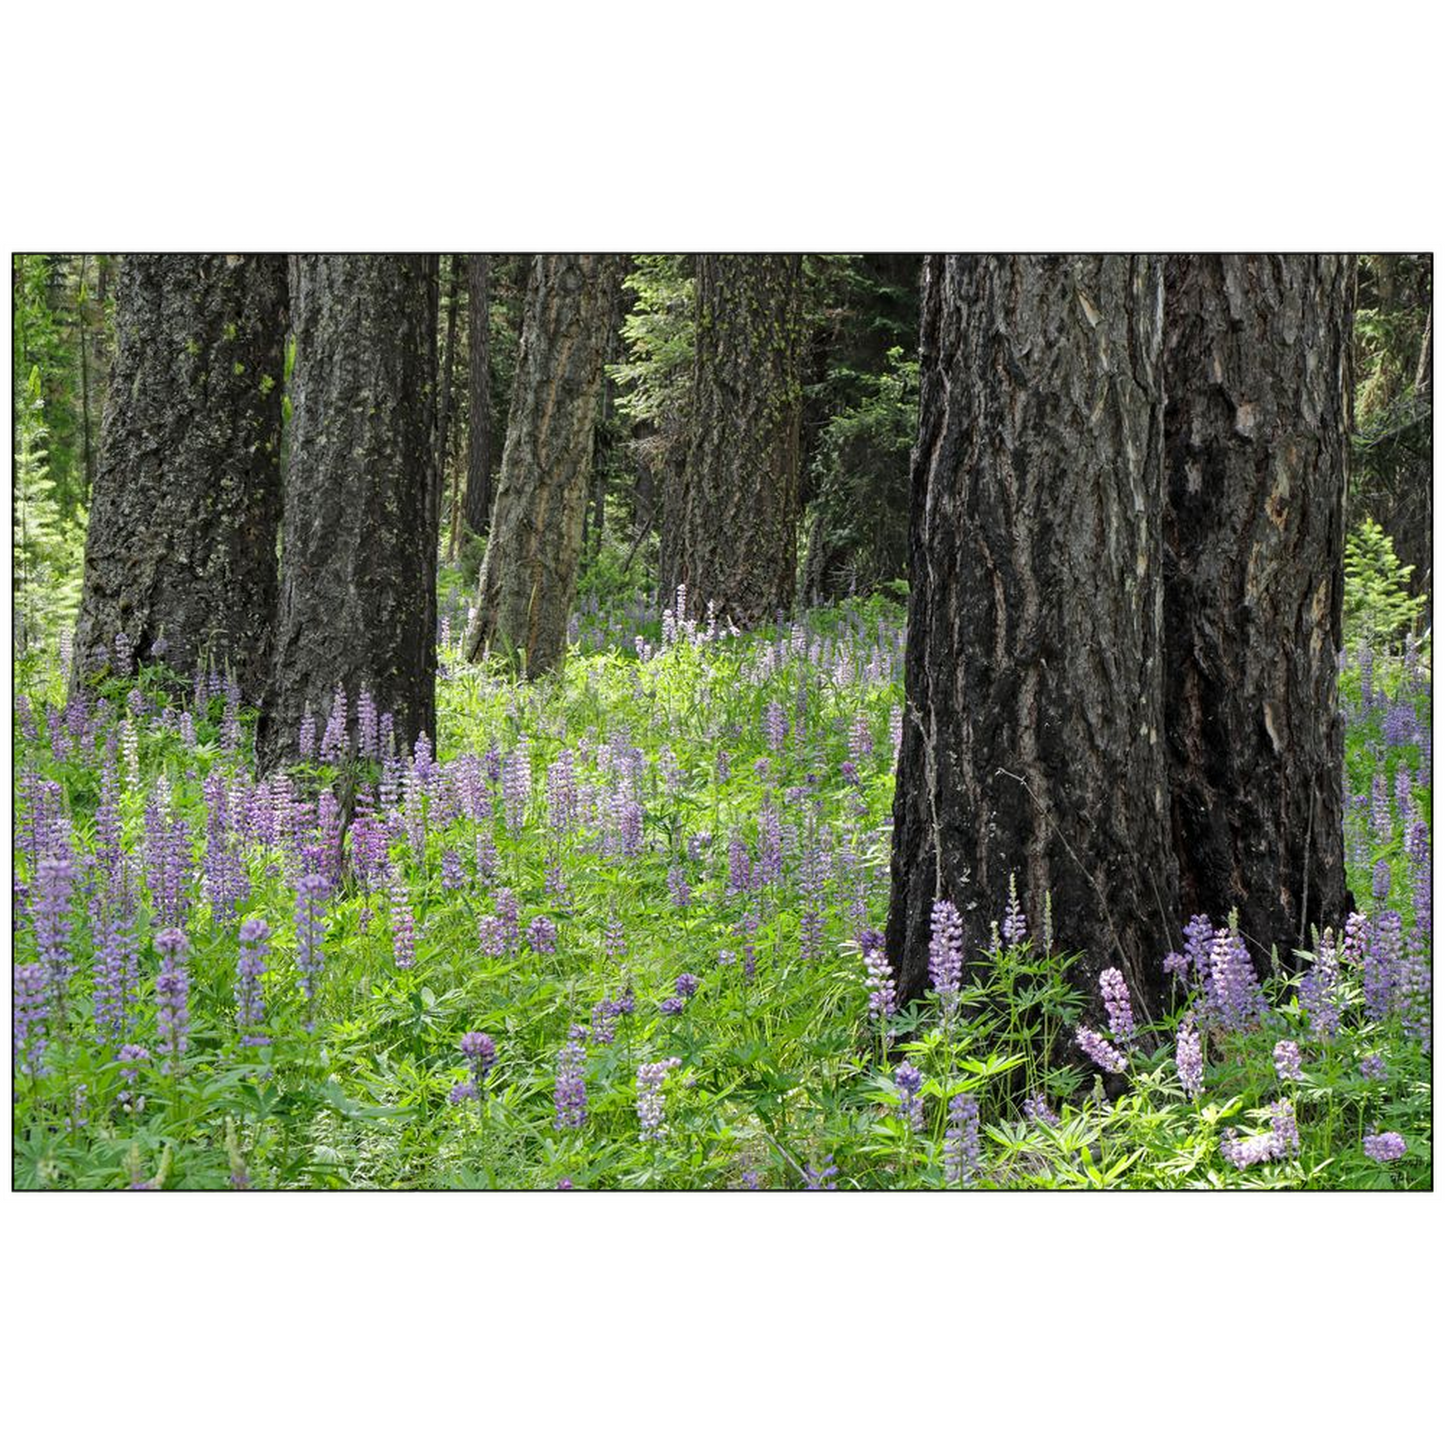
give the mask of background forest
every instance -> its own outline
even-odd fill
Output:
[[[1085,259],[1078,304],[1102,347],[1141,351],[1104,427],[1078,429],[1052,402],[1092,383],[1064,262],[879,255],[18,256],[14,256],[16,792],[16,1181],[23,1187],[1419,1187],[1430,1175],[1431,258],[1412,254],[1224,264]],[[1266,515],[1307,519],[1268,568],[1255,568],[1244,522],[1197,506],[1188,479],[1205,467],[1224,496],[1243,474],[1238,441],[1273,435],[1274,409],[1308,414],[1318,457],[1277,446]],[[1136,637],[1132,579],[1112,587],[1113,542],[1138,518],[1110,492],[1174,379],[1191,422],[1168,435],[1137,573],[1163,600],[1166,637]],[[1221,421],[1188,382],[1249,328],[1269,415],[1242,406]],[[1021,428],[1067,457],[1079,507],[1059,529],[1026,483]],[[1079,690],[1016,737],[1014,698],[1037,664]],[[1197,561],[1212,534],[1250,604],[1213,618]],[[1002,806],[989,789],[1033,747],[1028,805]],[[1095,628],[1099,677],[1076,677],[1053,650]],[[1000,459],[958,459],[960,436],[1011,437]],[[1165,667],[1134,715],[1133,652]],[[1175,307],[1166,336],[1146,337],[1149,285]],[[946,795],[995,820],[986,830],[937,816]],[[1130,739],[1168,728],[1168,746],[1140,760]],[[1087,773],[1091,728],[1108,763]],[[1028,366],[992,355],[1005,334]],[[1311,664],[1275,675],[1273,653]],[[971,718],[978,747],[947,733]],[[968,329],[993,305],[997,331]]]

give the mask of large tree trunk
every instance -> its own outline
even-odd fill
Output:
[[[492,449],[490,371],[489,258],[483,254],[470,254],[468,258],[469,321],[469,451],[464,513],[468,529],[477,534],[484,532],[490,519]]]
[[[83,598],[76,627],[75,656],[79,677],[91,669],[94,652],[124,633],[134,657],[146,659],[161,638],[168,664],[185,676],[208,664],[233,671],[247,699],[258,699],[264,686],[276,603],[276,535],[281,511],[280,428],[287,285],[285,257],[206,254],[123,256],[116,284],[116,351],[107,398],[87,532]]]
[[[990,922],[1004,918],[1011,872],[1036,933],[1048,896],[1059,948],[1083,952],[1088,973],[1119,966],[1144,1001],[1156,991],[1176,912],[1177,882],[1169,841],[1161,698],[1162,517],[1161,263],[1152,257],[930,257],[925,264],[921,332],[922,401],[910,523],[911,591],[906,662],[907,708],[896,795],[888,949],[906,998],[926,991],[930,911],[935,898],[951,899],[964,917],[966,958],[987,945]]]
[[[1166,443],[1169,502],[1166,518],[1166,719],[1174,832],[1184,909],[1222,918],[1232,907],[1262,962],[1276,944],[1285,962],[1311,922],[1338,923],[1346,913],[1341,804],[1343,730],[1337,707],[1336,670],[1341,641],[1343,516],[1350,407],[1351,262],[1335,255],[1178,256],[1167,264],[1165,321]]]
[[[555,666],[564,654],[580,549],[612,292],[621,276],[621,258],[601,255],[537,255],[532,263],[507,434],[479,586],[477,615],[467,640],[467,655],[474,659],[493,644],[525,651],[527,675],[538,676]]]
[[[802,258],[797,255],[701,255],[697,256],[698,314],[691,440],[684,475],[684,503],[680,528],[665,513],[662,540],[670,555],[662,567],[668,581],[687,583],[694,610],[711,602],[741,626],[756,624],[791,604],[794,593],[799,484],[802,341]]]
[[[297,754],[300,723],[308,711],[323,726],[338,684],[345,688],[353,709],[364,686],[382,713],[392,712],[398,747],[409,750],[422,732],[435,739],[436,585],[437,520],[431,483],[438,269],[435,255],[302,255],[296,260],[293,305],[296,357],[291,381],[280,621],[270,691],[259,742],[266,767]]]

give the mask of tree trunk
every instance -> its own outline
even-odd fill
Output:
[[[87,535],[83,596],[74,639],[77,676],[85,676],[97,648],[111,649],[117,633],[127,636],[133,656],[147,660],[162,637],[167,664],[185,676],[208,664],[234,672],[246,698],[256,700],[264,687],[277,595],[276,538],[281,509],[279,446],[287,287],[284,256],[129,255],[121,259],[116,286],[116,350],[107,397]]]
[[[1341,804],[1343,729],[1337,705],[1337,656],[1341,646],[1343,517],[1350,411],[1351,262],[1338,256],[1254,255],[1173,257],[1166,268],[1165,353],[1168,507],[1166,515],[1166,724],[1175,839],[1184,909],[1222,919],[1232,908],[1262,963],[1276,944],[1285,963],[1311,922],[1339,924],[1346,913]]]
[[[1161,263],[1150,257],[930,256],[925,264],[922,305],[920,434],[913,460],[905,722],[895,803],[888,951],[906,998],[926,991],[931,906],[938,897],[955,902],[964,920],[966,959],[988,946],[990,921],[1004,919],[1011,872],[1036,935],[1049,897],[1058,947],[1083,953],[1088,974],[1119,966],[1143,1002],[1156,992],[1176,913],[1177,879],[1169,844],[1161,685],[1162,517]]]
[[[435,486],[437,514],[439,519],[442,500],[446,494],[446,480],[451,421],[453,378],[455,368],[459,289],[462,257],[453,255],[451,265],[447,295],[447,311],[445,341],[440,369],[439,400],[437,409],[436,472]]]
[[[801,412],[802,316],[802,261],[800,255],[698,255],[698,315],[691,442],[685,468],[681,527],[671,526],[665,509],[662,536],[670,554],[664,570],[670,580],[687,583],[694,610],[715,601],[721,614],[744,626],[756,624],[791,604],[795,581]]]
[[[465,523],[473,533],[482,534],[488,525],[491,507],[491,427],[489,285],[489,261],[485,254],[472,254],[468,257],[469,315],[469,451],[465,507]]]
[[[506,441],[479,586],[477,615],[467,641],[468,656],[475,659],[493,644],[525,651],[527,675],[537,676],[556,666],[564,654],[580,549],[611,297],[621,275],[620,257],[597,255],[537,255],[532,264]]]
[[[297,755],[300,724],[307,712],[323,727],[337,686],[345,687],[353,712],[361,688],[369,690],[379,713],[392,713],[398,747],[408,751],[422,732],[435,739],[436,587],[437,516],[431,484],[438,270],[435,255],[304,255],[296,258],[293,303],[295,350],[285,487],[286,496],[280,620],[268,702],[258,743],[265,767]]]

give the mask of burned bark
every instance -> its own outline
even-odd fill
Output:
[[[953,901],[964,918],[966,957],[978,958],[1006,907],[1011,873],[1036,932],[1048,898],[1058,948],[1083,954],[1087,974],[1119,966],[1143,1002],[1156,993],[1176,914],[1177,878],[1169,843],[1161,680],[1163,453],[1160,373],[1162,265],[1153,257],[934,256],[924,264],[921,343],[921,426],[912,464],[911,589],[906,662],[907,704],[895,802],[888,952],[905,998],[925,992],[931,907],[938,897]]]

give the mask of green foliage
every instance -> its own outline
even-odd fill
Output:
[[[907,518],[909,503],[909,460],[918,425],[919,365],[896,346],[885,355],[886,368],[880,375],[846,374],[857,384],[858,400],[832,416],[824,426],[813,464],[814,494],[808,529],[810,556],[804,560],[804,571],[828,596],[872,591],[906,571]],[[879,522],[891,518],[896,526]]]
[[[897,666],[836,668],[808,652],[864,660],[882,637],[895,665],[903,616],[880,598],[806,615],[799,646],[775,631],[699,645],[686,638],[641,661],[619,642],[656,625],[584,612],[581,639],[558,676],[522,684],[500,665],[464,666],[452,631],[438,690],[438,758],[509,756],[528,738],[530,795],[514,823],[495,784],[479,821],[420,793],[404,815],[425,828],[419,845],[401,825],[387,844],[395,882],[346,880],[328,907],[314,1033],[298,975],[293,856],[283,844],[249,846],[245,911],[272,924],[264,1046],[242,1044],[235,1019],[237,924],[218,922],[190,876],[191,1047],[176,1074],[147,1061],[131,1086],[110,1051],[94,1043],[88,908],[77,898],[70,935],[78,964],[66,1028],[49,1043],[42,1077],[18,1076],[13,1122],[17,1188],[228,1188],[552,1187],[565,1178],[580,1188],[800,1188],[831,1156],[840,1189],[943,1186],[951,1098],[969,1092],[981,1105],[981,1188],[1428,1188],[1431,1168],[1430,1058],[1398,1022],[1363,1017],[1357,967],[1344,969],[1339,1032],[1313,1037],[1288,974],[1270,983],[1267,1023],[1248,1032],[1208,1034],[1204,1095],[1187,1099],[1173,1067],[1174,1031],[1190,1000],[1180,998],[1129,1047],[1129,1073],[1105,1086],[1065,1046],[1084,1009],[1075,962],[1046,945],[1038,919],[1030,940],[970,961],[961,1011],[943,1017],[931,1001],[913,1004],[884,1026],[869,1017],[858,931],[881,924],[887,900],[893,764],[889,714],[902,703]],[[169,681],[156,666],[105,686],[111,726],[135,729],[135,775],[121,744],[121,837],[136,857],[155,780],[164,774],[205,873],[204,779],[216,768],[244,788],[243,763],[221,744],[222,700],[196,707],[192,745],[159,707]],[[91,847],[105,746],[52,748],[45,705],[63,697],[63,679],[27,662],[20,676],[35,688],[16,730],[17,778],[33,770],[62,786],[80,850]],[[635,756],[645,846],[630,857],[597,848],[590,823],[554,827],[543,783],[565,750],[582,788],[616,785],[600,755]],[[557,1052],[600,999],[631,986],[637,1002],[610,1040],[587,1041],[588,1125],[578,1132],[553,1127]],[[726,852],[733,831],[757,857],[766,806],[794,836],[780,876],[752,894],[730,892]],[[502,885],[519,900],[521,927],[545,913],[558,927],[556,953],[481,951],[477,919],[496,911]],[[1411,769],[1413,814],[1429,817],[1416,746],[1390,747],[1358,717],[1350,724],[1350,791],[1367,790],[1372,768]],[[1280,1099],[1294,1107],[1302,1151],[1239,1171],[1220,1153],[1227,1130],[1263,1134]],[[637,1064],[678,1057],[664,1090],[670,1132],[659,1142],[638,1139]],[[475,1028],[495,1038],[498,1058],[479,1099],[448,1102],[466,1072],[456,1041]],[[324,786],[379,787],[376,764],[302,767],[292,780],[308,806]],[[470,868],[479,829],[496,849],[496,876],[447,888],[441,858],[455,849]],[[141,984],[134,1039],[155,1044],[154,951],[143,900]],[[901,1118],[894,1075],[905,1058],[924,1072],[922,1128]],[[416,914],[415,967],[398,969],[388,917],[398,901]],[[1384,1166],[1363,1154],[1362,1138],[1386,1129],[1406,1138],[1406,1157]],[[1300,1043],[1305,1078],[1282,1083],[1272,1057],[1281,1036]],[[760,725],[770,703],[803,735],[772,751]],[[815,886],[805,878],[800,853],[828,829],[830,862]],[[1413,925],[1402,842],[1388,852],[1400,878],[1389,901]],[[681,1015],[660,1010],[683,971],[702,981]],[[35,882],[21,800],[17,876],[23,889]],[[1374,858],[1351,852],[1351,887],[1364,899]],[[37,957],[30,914],[22,910],[16,963]],[[1022,1115],[1023,1095],[1044,1094],[1058,1122]],[[443,613],[466,600],[447,573]],[[810,950],[803,921],[815,906],[821,933]],[[679,905],[669,875],[679,868],[692,896]],[[740,967],[745,941],[755,949],[755,977]],[[1384,1077],[1362,1074],[1361,1060],[1378,1055]],[[132,685],[154,700],[137,709]]]
[[[1346,539],[1345,550],[1344,632],[1347,649],[1354,652],[1362,645],[1375,652],[1399,644],[1417,625],[1423,601],[1408,591],[1413,568],[1398,562],[1392,540],[1372,518],[1366,517]]]
[[[56,487],[49,470],[45,443],[47,434],[39,368],[33,368],[16,400],[16,436],[13,502],[12,559],[16,605],[16,644],[21,653],[55,640],[61,630],[72,623],[79,604],[83,557],[85,516],[82,511],[67,518],[56,498]]]

